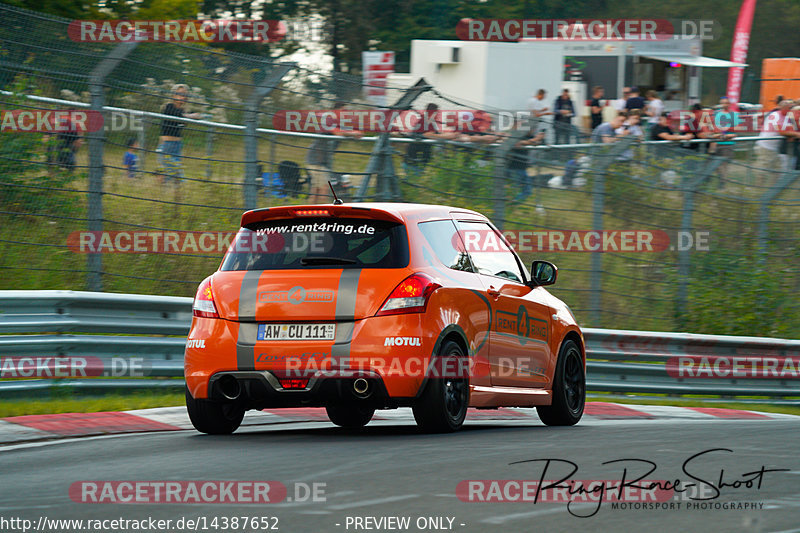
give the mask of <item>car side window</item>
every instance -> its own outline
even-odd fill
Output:
[[[452,269],[470,272],[475,272],[466,252],[453,222],[449,220],[442,220],[419,223],[418,227],[433,250],[434,254],[443,264]]]
[[[458,221],[458,229],[473,264],[479,273],[492,276],[504,278],[520,283],[524,283],[525,277],[514,254],[508,247],[502,237],[488,224],[484,222]]]

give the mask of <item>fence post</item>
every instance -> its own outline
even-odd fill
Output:
[[[604,229],[604,208],[606,178],[609,168],[616,158],[632,146],[634,140],[630,138],[623,138],[616,142],[604,153],[600,153],[597,147],[592,147],[591,152],[592,157],[602,158],[594,174],[592,190],[592,230],[601,233]],[[590,286],[590,310],[593,327],[600,327],[602,299],[602,289],[603,249],[591,251]]]
[[[770,210],[770,203],[776,198],[800,176],[800,172],[796,171],[792,171],[783,175],[759,200],[760,208],[760,212],[757,239],[759,252],[762,263],[765,261],[767,250],[767,234],[769,222]]]
[[[390,141],[391,133],[387,131],[380,134],[373,148],[366,168],[364,177],[354,200],[356,202],[362,202],[366,199],[368,189],[372,174],[376,174],[377,200],[381,201],[392,200],[396,201],[401,199],[395,171],[392,159],[393,151]],[[389,109],[394,110],[407,110],[420,95],[433,88],[421,77],[417,82],[404,93]]]
[[[505,184],[507,180],[506,170],[508,165],[507,157],[510,152],[519,141],[528,133],[527,129],[519,128],[514,130],[499,144],[494,149],[493,160],[494,164],[493,181],[494,187],[493,214],[492,218],[495,225],[498,229],[503,230],[505,221]]]
[[[89,153],[88,231],[98,232],[103,230],[103,193],[104,153],[105,133],[103,127],[95,131],[87,132]],[[102,113],[104,105],[104,80],[117,66],[121,61],[137,47],[138,41],[120,43],[100,61],[91,72],[89,77],[90,105],[91,112]],[[102,255],[98,253],[88,253],[87,258],[87,280],[88,290],[98,292],[103,290],[102,274]]]
[[[701,170],[699,174],[693,178],[685,175],[682,181],[683,194],[683,203],[681,229],[683,236],[691,232],[693,227],[694,201],[695,194],[700,186],[707,181],[720,165],[725,162],[725,158],[710,156],[705,168]],[[678,287],[676,317],[677,328],[684,329],[689,325],[687,320],[688,314],[688,287],[691,271],[691,250],[678,246]],[[676,244],[680,246],[680,236]]]
[[[206,155],[207,159],[206,168],[206,178],[209,182],[212,177],[212,158],[214,150],[214,126],[208,126],[206,134]]]
[[[245,134],[245,173],[243,191],[244,208],[248,210],[256,208],[257,193],[258,189],[257,183],[258,177],[258,134],[257,134],[259,107],[262,101],[277,85],[286,74],[295,67],[296,63],[280,63],[274,65],[270,73],[262,82],[255,86],[251,95],[246,104],[244,116]]]

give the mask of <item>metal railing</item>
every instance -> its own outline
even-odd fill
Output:
[[[48,394],[61,389],[73,389],[80,392],[151,390],[182,390],[184,381],[173,379],[183,376],[183,353],[191,318],[191,298],[65,291],[0,291],[0,357],[92,357],[108,362],[117,359],[136,359],[145,371],[141,379],[76,379],[55,377],[42,379],[11,379],[0,381],[0,398]],[[767,356],[780,359],[800,354],[800,341],[770,338],[620,330],[585,328],[584,332],[587,354],[587,388],[591,393],[650,394],[677,396],[766,397],[773,401],[789,398],[800,398],[800,380],[757,378],[674,378],[667,371],[667,360],[677,356]]]

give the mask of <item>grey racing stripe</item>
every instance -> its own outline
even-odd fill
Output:
[[[255,321],[258,284],[262,271],[246,271],[240,289],[238,316],[239,326],[236,349],[237,365],[238,370],[254,370],[254,350],[257,333],[257,325]]]
[[[331,350],[331,359],[335,362],[334,367],[340,368],[349,366],[350,348],[354,329],[355,311],[358,285],[362,269],[343,269],[339,282],[335,312],[335,319],[337,323],[335,340]]]

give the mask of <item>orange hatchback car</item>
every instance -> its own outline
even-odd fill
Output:
[[[346,427],[361,427],[370,421],[376,409],[411,407],[419,427],[430,432],[456,431],[463,424],[468,408],[534,407],[547,425],[573,425],[582,417],[585,401],[585,351],[582,333],[568,307],[544,288],[556,281],[557,268],[547,261],[534,261],[530,273],[488,218],[476,212],[444,206],[386,203],[269,207],[244,213],[240,229],[217,271],[200,284],[193,305],[193,319],[185,353],[186,403],[192,423],[201,432],[216,434],[235,432],[248,409],[315,406],[325,407],[332,423]]]

